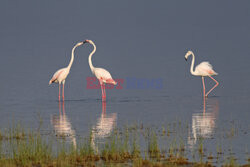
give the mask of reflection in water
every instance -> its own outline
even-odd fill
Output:
[[[188,143],[191,148],[196,144],[197,139],[201,137],[204,138],[211,138],[213,134],[215,127],[215,123],[219,108],[218,101],[217,99],[208,99],[204,98],[203,101],[203,112],[201,113],[193,113],[192,118],[192,133],[193,137],[191,137],[191,134],[189,134],[188,139]]]
[[[74,131],[70,122],[70,121],[66,115],[65,111],[64,102],[62,102],[62,108],[61,110],[61,105],[59,101],[59,116],[57,115],[53,115],[51,118],[51,122],[54,128],[54,131],[56,136],[62,138],[66,138],[64,139],[68,140],[73,143],[73,145],[76,149],[76,144],[75,131]]]
[[[95,145],[95,141],[98,139],[102,139],[106,137],[110,136],[110,135],[116,124],[117,117],[117,113],[106,114],[106,102],[102,102],[102,112],[100,118],[99,117],[95,126],[93,126],[92,131],[91,143],[94,150],[98,151],[97,147]]]

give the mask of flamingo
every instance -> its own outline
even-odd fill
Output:
[[[62,94],[63,102],[64,100],[64,87],[65,81],[69,73],[74,60],[74,52],[77,47],[83,44],[83,42],[81,42],[77,43],[73,48],[72,51],[71,58],[70,62],[68,66],[64,68],[62,68],[55,72],[53,76],[49,82],[49,86],[52,83],[59,83],[59,93],[58,98],[60,102],[60,85],[63,84]]]
[[[207,97],[210,92],[219,85],[219,82],[212,77],[214,75],[218,75],[218,73],[216,73],[213,69],[212,65],[208,62],[202,62],[198,65],[195,67],[195,71],[194,69],[194,65],[195,57],[193,52],[192,51],[188,51],[185,56],[185,60],[187,61],[187,59],[191,54],[192,56],[192,61],[190,69],[191,74],[195,76],[200,76],[202,77],[203,89],[203,93],[204,97]],[[205,88],[204,77],[207,76],[211,78],[216,84],[206,93],[205,92]]]
[[[93,66],[91,58],[92,58],[92,56],[96,51],[96,47],[93,41],[88,39],[83,42],[84,43],[91,43],[89,44],[93,45],[94,49],[93,50],[89,55],[88,59],[90,68],[92,72],[96,77],[99,81],[101,86],[102,92],[102,101],[106,101],[105,82],[107,84],[111,84],[116,85],[117,83],[114,79],[113,81],[111,74],[106,70],[102,68],[97,68]]]

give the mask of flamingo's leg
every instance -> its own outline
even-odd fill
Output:
[[[106,100],[106,94],[105,87],[105,83],[103,83],[104,96],[105,102]]]
[[[203,95],[205,98],[205,87],[204,76],[202,76],[203,89]]]
[[[206,96],[208,96],[209,93],[219,85],[219,82],[212,77],[213,76],[207,75],[216,83],[213,88],[212,88],[207,92]]]
[[[102,102],[104,98],[104,92],[103,88],[104,90],[103,85],[103,81],[101,79],[99,80],[102,92]]]
[[[58,98],[60,103],[60,86],[61,84],[59,82],[59,93]]]
[[[106,102],[104,100],[102,103],[102,113],[105,114],[106,112]]]
[[[60,100],[58,104],[59,108],[59,113],[61,117],[61,105]]]
[[[101,87],[102,85],[102,101],[105,102],[106,100],[106,94],[105,89],[105,85],[102,81]]]
[[[64,102],[64,82],[63,84],[62,93],[62,98]]]
[[[62,110],[64,116],[65,114],[65,112],[64,101],[62,103]]]
[[[206,112],[206,97],[204,95],[203,100],[203,114],[207,113]]]

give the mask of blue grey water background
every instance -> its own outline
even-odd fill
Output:
[[[94,66],[106,68],[112,74],[113,78],[123,78],[134,77],[140,79],[150,79],[159,78],[163,80],[163,89],[126,89],[126,80],[121,90],[107,90],[107,114],[117,113],[116,126],[121,127],[128,124],[141,123],[150,126],[159,126],[179,120],[188,123],[191,127],[198,115],[203,112],[202,86],[200,77],[193,77],[189,71],[191,59],[186,62],[183,57],[188,50],[192,50],[196,56],[196,64],[202,61],[209,61],[219,75],[215,77],[221,83],[210,95],[206,103],[206,112],[213,113],[212,120],[213,124],[211,133],[216,137],[206,142],[212,150],[216,150],[216,139],[224,129],[230,130],[230,126],[238,126],[239,132],[232,138],[221,141],[230,145],[242,163],[249,150],[250,135],[249,137],[250,81],[250,51],[249,47],[250,41],[250,1],[211,1],[207,2],[195,1],[113,1],[109,0],[103,1],[82,1],[78,0],[70,1],[0,1],[0,58],[0,128],[5,128],[19,121],[26,128],[34,128],[38,126],[39,117],[43,117],[43,130],[52,131],[51,116],[59,114],[58,105],[58,88],[56,84],[49,86],[48,83],[55,71],[68,65],[72,47],[78,42],[87,39],[93,40],[97,46],[97,50],[92,59]],[[75,60],[65,86],[65,112],[76,134],[84,136],[89,134],[89,130],[101,116],[102,111],[101,96],[101,90],[86,89],[86,77],[92,76],[87,60],[89,54],[93,49],[91,45],[87,44],[76,49]],[[212,87],[214,83],[210,79],[206,79],[207,88]]]

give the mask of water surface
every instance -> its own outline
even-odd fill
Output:
[[[141,124],[145,127],[165,127],[176,122],[181,122],[186,128],[182,134],[186,148],[191,151],[199,146],[198,139],[202,137],[208,153],[216,154],[217,148],[221,146],[225,154],[234,153],[240,163],[244,163],[249,149],[249,126],[250,90],[249,45],[250,41],[249,2],[202,2],[192,1],[179,3],[175,2],[128,1],[118,2],[107,1],[103,2],[95,1],[70,3],[65,1],[59,4],[49,1],[38,2],[28,1],[20,2],[1,2],[0,9],[1,26],[0,53],[1,57],[0,66],[0,119],[0,126],[4,129],[20,122],[26,129],[34,129],[38,128],[42,119],[41,131],[48,135],[52,135],[56,138],[62,135],[68,136],[68,141],[77,144],[81,137],[87,137],[92,130],[96,139],[107,138],[116,127],[121,128],[127,125]],[[56,70],[68,65],[72,47],[78,42],[89,38],[97,44],[97,52],[92,58],[94,66],[107,68],[114,78],[124,79],[123,89],[115,89],[107,90],[107,102],[104,108],[101,99],[101,90],[86,89],[86,78],[92,76],[87,58],[93,47],[87,44],[78,48],[75,53],[75,60],[70,73],[66,81],[65,90],[66,101],[63,106],[57,102],[58,90],[57,85],[47,85],[50,79]],[[184,61],[184,56],[187,50],[192,50],[196,56],[196,64],[202,61],[209,61],[219,75],[215,77],[221,83],[210,95],[204,103],[202,96],[202,83],[200,78],[192,76],[189,71],[191,60]],[[141,79],[155,79],[160,78],[163,82],[163,89],[127,89],[127,80],[130,77]],[[214,84],[212,80],[205,78],[206,87],[210,88]],[[162,146],[168,145],[162,141]]]

